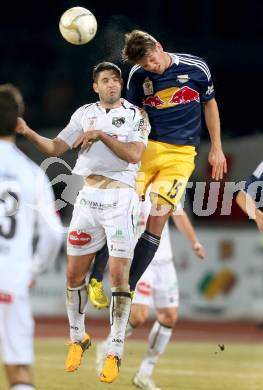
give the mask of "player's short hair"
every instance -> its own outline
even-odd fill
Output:
[[[112,70],[121,80],[122,76],[122,73],[120,68],[116,65],[114,63],[108,62],[104,61],[106,62],[102,62],[96,65],[93,70],[93,82],[97,82],[99,74],[104,71],[107,70]]]
[[[155,38],[148,33],[140,30],[134,30],[129,33],[125,33],[125,43],[122,52],[122,58],[124,61],[128,61],[134,64],[141,59],[151,51],[155,49],[157,41]]]
[[[0,136],[8,136],[14,134],[18,116],[23,115],[24,111],[24,105],[23,98],[20,92],[14,85],[10,84],[2,84],[0,87]]]

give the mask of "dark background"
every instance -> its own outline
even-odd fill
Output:
[[[123,44],[124,33],[135,28],[146,30],[156,37],[168,51],[189,53],[197,55],[207,60],[213,77],[221,115],[223,138],[255,133],[262,131],[262,107],[263,91],[262,84],[263,54],[262,49],[263,39],[263,1],[231,2],[205,0],[180,2],[175,0],[157,1],[142,0],[101,2],[97,0],[87,1],[47,0],[43,2],[24,1],[16,4],[12,2],[1,6],[0,23],[0,83],[11,82],[17,85],[23,92],[27,108],[25,116],[31,126],[40,130],[45,127],[61,127],[66,124],[70,116],[77,107],[96,98],[92,91],[91,73],[94,65],[103,60],[111,60],[122,65],[125,80],[130,67],[120,63],[120,51]],[[96,16],[98,23],[98,33],[91,42],[83,46],[74,46],[63,40],[58,29],[59,18],[66,9],[78,5],[90,9]]]

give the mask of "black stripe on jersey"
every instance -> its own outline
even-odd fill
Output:
[[[132,109],[134,113],[133,117],[133,121],[134,120],[136,113],[136,109],[134,107],[130,107],[131,111]]]

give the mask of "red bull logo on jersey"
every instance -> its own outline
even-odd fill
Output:
[[[162,109],[172,107],[176,105],[183,104],[187,104],[194,101],[198,103],[200,102],[200,97],[199,93],[195,90],[187,86],[183,86],[182,88],[177,87],[173,87],[169,88],[159,91],[153,96],[149,96],[144,100],[144,104],[158,109]]]

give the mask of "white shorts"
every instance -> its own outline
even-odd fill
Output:
[[[23,295],[21,296],[13,296],[11,303],[0,302],[0,350],[3,363],[9,365],[32,365],[34,358],[33,347],[34,327],[34,323],[31,310],[30,299],[28,295]]]
[[[110,256],[127,258],[132,258],[135,244],[135,232],[139,201],[136,191],[132,188],[106,189],[100,189],[92,187],[84,186],[77,197],[69,230],[67,244],[67,251],[68,255],[79,256],[96,252],[102,248],[107,241],[108,248]]]
[[[163,308],[178,307],[179,303],[179,297],[177,276],[173,261],[162,264],[151,264],[146,270],[138,282],[136,288],[134,297],[132,303],[135,304],[141,304],[149,306],[155,308]]]

